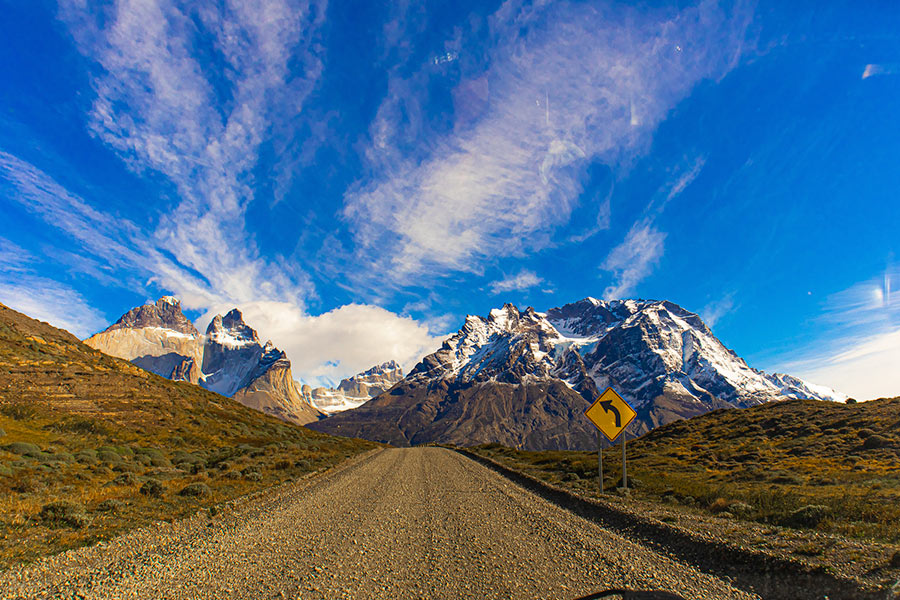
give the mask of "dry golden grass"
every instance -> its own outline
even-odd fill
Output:
[[[835,533],[854,538],[900,544],[900,397],[846,405],[812,400],[779,402],[742,410],[722,410],[662,427],[628,444],[628,474],[636,498],[658,502],[770,524]],[[597,452],[524,452],[492,445],[477,447],[477,451],[533,475],[589,495],[597,491]],[[621,451],[618,446],[604,451],[605,489],[614,489],[621,482]]]

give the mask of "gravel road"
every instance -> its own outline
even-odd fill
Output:
[[[129,533],[107,543],[62,554],[21,569],[0,573],[0,598],[196,599],[207,598],[349,598],[421,599],[425,598],[572,599],[610,588],[671,591],[689,599],[754,598],[723,581],[611,533],[531,494],[486,468],[454,452],[437,448],[389,449],[315,479],[286,485],[275,491],[232,505],[214,518],[200,515],[170,524],[161,523]]]

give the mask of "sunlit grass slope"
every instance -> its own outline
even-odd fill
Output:
[[[764,523],[829,532],[893,543],[900,540],[900,397],[850,404],[805,400],[771,403],[748,409],[720,410],[655,429],[641,438],[628,443],[628,472],[636,498],[657,501]],[[479,447],[474,450],[548,481],[591,495],[597,488],[597,452],[524,452],[493,445]],[[607,491],[621,484],[621,447],[604,450]]]
[[[368,442],[330,436],[292,425],[252,410],[232,400],[187,383],[169,381],[86,346],[70,334],[0,305],[0,567],[94,541],[149,521],[176,517],[334,464],[377,445]]]

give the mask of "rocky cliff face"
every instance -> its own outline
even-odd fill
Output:
[[[698,316],[670,302],[633,300],[607,302],[590,298],[539,314],[531,308],[522,311],[510,304],[491,311],[488,317],[469,316],[460,331],[445,342],[440,350],[426,357],[395,387],[355,410],[335,415],[312,426],[319,430],[395,443],[414,444],[434,441],[461,444],[492,442],[531,449],[589,449],[596,446],[596,431],[583,415],[584,408],[608,386],[615,388],[639,413],[628,434],[638,435],[662,424],[725,407],[742,407],[789,398],[841,399],[837,393],[782,374],[769,375],[750,367],[732,351],[724,347]]]
[[[156,302],[131,309],[116,322],[105,330],[85,340],[86,344],[113,356],[130,360],[144,369],[170,379],[199,383],[201,376],[201,365],[203,353],[203,338],[182,312],[180,302],[167,295]]]
[[[324,414],[309,403],[295,386],[287,356],[269,343],[261,344],[256,331],[244,322],[240,311],[235,309],[223,316],[216,315],[203,337],[183,314],[178,300],[164,296],[154,304],[132,309],[106,330],[87,339],[85,343],[108,354],[130,360],[140,367],[171,379],[190,381],[222,395],[233,397],[248,406],[296,423],[306,424],[319,418]]]
[[[284,352],[277,349],[270,342],[265,345],[256,365],[244,378],[233,397],[244,405],[288,421],[304,424],[318,420],[324,414],[300,393],[292,376],[291,365]]]

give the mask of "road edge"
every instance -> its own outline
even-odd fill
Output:
[[[447,447],[494,471],[507,479],[550,502],[579,516],[689,564],[718,577],[727,579],[738,587],[772,600],[796,600],[803,598],[837,600],[883,600],[891,598],[891,592],[882,590],[875,591],[865,587],[855,580],[838,577],[821,567],[815,567],[730,544],[697,538],[679,528],[655,519],[642,517],[595,500],[588,499],[514,469],[464,448]],[[793,585],[785,586],[785,577],[791,578]]]

